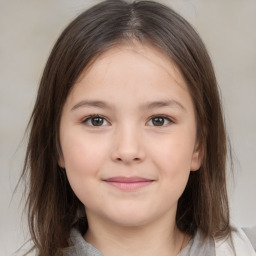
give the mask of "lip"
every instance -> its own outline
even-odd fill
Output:
[[[153,183],[154,181],[154,180],[141,177],[127,177],[120,176],[116,177],[112,177],[104,180],[104,182],[105,182],[110,185],[121,190],[128,191],[132,191],[140,189],[149,185]]]

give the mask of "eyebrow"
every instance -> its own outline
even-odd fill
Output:
[[[77,109],[81,107],[95,107],[105,109],[109,109],[114,108],[111,105],[105,102],[97,100],[83,100],[81,101],[72,107],[72,111]]]
[[[186,111],[186,108],[179,102],[175,100],[162,100],[160,101],[156,101],[143,103],[140,107],[141,109],[146,110],[151,110],[156,108],[169,107],[173,107],[171,106],[177,107],[184,111]],[[104,109],[112,109],[114,108],[113,105],[103,101],[97,100],[82,100],[72,107],[71,110],[73,111],[79,108],[84,107],[94,107]]]
[[[155,108],[168,107],[177,107],[184,111],[186,111],[186,108],[179,102],[175,100],[164,100],[162,101],[157,101],[145,103],[141,106],[143,109],[147,109],[150,110]]]

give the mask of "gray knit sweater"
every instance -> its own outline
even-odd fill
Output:
[[[215,256],[215,245],[214,240],[210,238],[204,239],[201,233],[197,232],[195,236],[189,243],[178,255],[179,256]],[[83,237],[77,229],[73,229],[71,230],[70,241],[70,247],[67,248],[65,252],[65,256],[104,256],[103,254],[90,244],[86,242],[83,238]]]

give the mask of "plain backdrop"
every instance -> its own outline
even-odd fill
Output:
[[[0,0],[0,162],[1,166],[0,175],[0,256],[9,256],[28,238],[26,222],[20,218],[24,201],[22,201],[22,190],[18,189],[12,198],[13,192],[21,171],[25,152],[26,142],[25,129],[31,113],[42,71],[52,46],[60,33],[68,23],[82,11],[100,1],[94,0]],[[212,58],[221,91],[227,127],[233,148],[235,164],[234,169],[235,178],[228,174],[231,214],[231,221],[240,227],[252,226],[256,224],[256,169],[255,165],[256,153],[256,0],[166,0],[158,2],[167,3],[192,23],[203,39]],[[21,255],[21,251],[16,255]]]

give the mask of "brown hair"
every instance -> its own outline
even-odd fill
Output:
[[[197,118],[198,136],[204,155],[200,170],[196,172],[191,172],[187,186],[178,203],[176,222],[179,229],[193,235],[198,228],[207,236],[222,238],[230,235],[229,212],[226,188],[225,168],[226,160],[226,137],[219,96],[215,75],[210,59],[203,43],[198,35],[188,22],[168,7],[152,1],[139,1],[130,3],[120,0],[107,0],[89,9],[76,18],[62,33],[56,43],[47,62],[41,81],[35,105],[30,122],[30,135],[22,177],[27,178],[28,195],[27,200],[28,218],[31,235],[39,256],[53,256],[62,255],[62,251],[68,244],[69,233],[73,225],[79,221],[84,233],[87,228],[87,223],[83,205],[71,189],[64,170],[59,167],[57,161],[61,153],[59,138],[59,128],[62,109],[70,90],[83,70],[99,55],[114,45],[133,40],[156,47],[171,58],[180,70],[188,86],[194,105]]]

